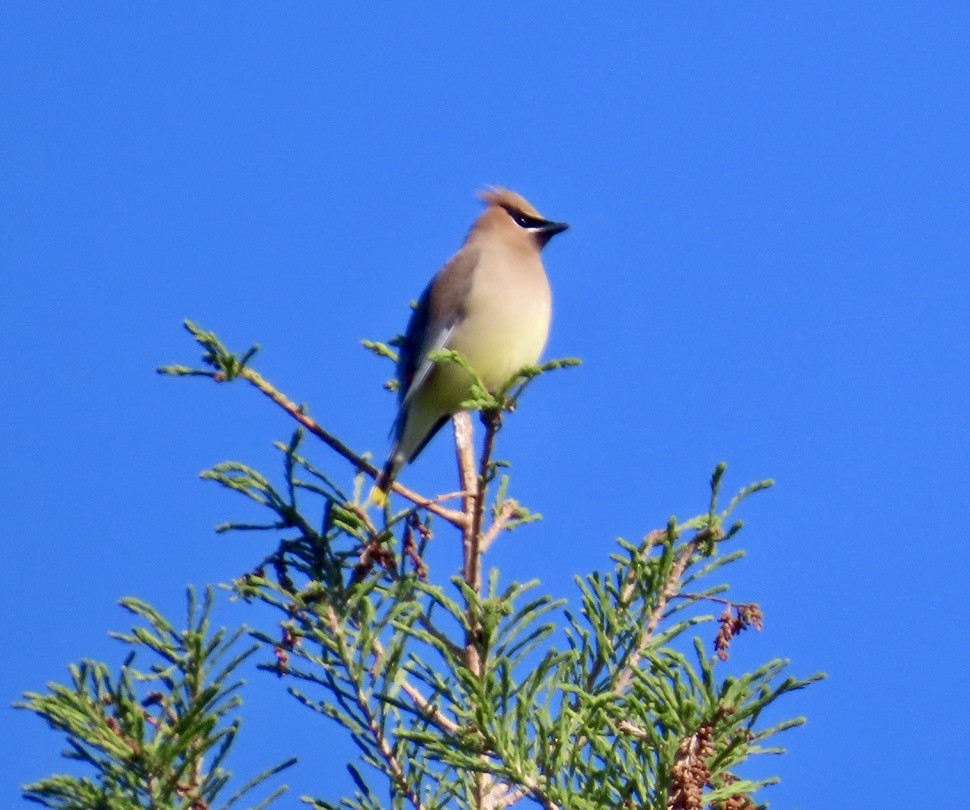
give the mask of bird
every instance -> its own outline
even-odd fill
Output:
[[[427,355],[441,349],[457,350],[491,393],[497,391],[522,367],[536,364],[546,344],[551,321],[552,295],[540,254],[551,239],[568,228],[568,224],[544,218],[533,205],[516,192],[490,185],[478,195],[485,207],[472,226],[459,250],[428,283],[412,312],[400,345],[397,367],[399,406],[390,434],[393,441],[384,466],[371,493],[371,502],[382,504],[402,467],[416,458],[445,423],[458,412],[471,393],[472,377],[456,362],[435,362]]]

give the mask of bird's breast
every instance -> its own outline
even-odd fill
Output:
[[[489,389],[497,389],[523,366],[537,363],[547,341],[551,318],[551,291],[539,255],[500,255],[494,256],[484,255],[475,271],[464,309],[464,317],[449,342],[450,347],[462,353]]]

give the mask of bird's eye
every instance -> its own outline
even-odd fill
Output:
[[[539,227],[543,224],[542,220],[528,215],[513,208],[506,208],[506,210],[516,223],[518,225],[524,229],[535,229]]]

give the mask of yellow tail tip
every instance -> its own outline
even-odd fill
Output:
[[[371,489],[369,496],[369,502],[377,506],[381,507],[385,506],[388,497],[387,493],[375,485]]]

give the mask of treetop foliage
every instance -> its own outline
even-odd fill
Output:
[[[151,626],[118,638],[132,648],[148,647],[168,668],[137,674],[128,660],[115,680],[105,665],[87,662],[72,670],[73,686],[51,685],[49,695],[30,694],[23,705],[68,735],[71,755],[92,765],[95,778],[52,777],[27,787],[27,796],[52,807],[215,807],[228,780],[222,765],[239,727],[224,720],[238,706],[237,683],[227,683],[235,667],[258,648],[271,653],[260,665],[302,705],[349,735],[360,755],[346,766],[357,788],[351,796],[302,798],[313,808],[504,808],[512,806],[739,810],[760,807],[754,796],[774,778],[755,775],[752,756],[781,752],[773,738],[804,718],[765,724],[766,711],[780,698],[821,678],[786,675],[788,661],[776,659],[741,675],[721,673],[737,634],[763,623],[758,604],[727,599],[723,570],[743,557],[734,513],[747,497],[772,485],[756,481],[722,504],[723,463],[713,471],[705,509],[689,520],[671,519],[636,542],[622,540],[599,570],[577,576],[575,601],[544,592],[540,581],[507,581],[485,561],[488,549],[506,533],[539,517],[511,497],[508,465],[491,457],[504,418],[534,379],[578,362],[571,358],[525,369],[497,393],[477,384],[467,407],[481,412],[483,449],[476,454],[469,414],[454,418],[459,488],[450,495],[429,497],[395,482],[396,499],[377,511],[366,500],[367,483],[378,471],[251,367],[258,346],[236,356],[213,334],[185,323],[204,351],[202,367],[164,366],[161,374],[249,382],[299,423],[288,441],[278,443],[282,470],[277,480],[234,460],[213,466],[202,477],[256,502],[267,516],[262,522],[225,522],[218,531],[261,531],[273,538],[266,555],[227,586],[236,598],[276,610],[276,625],[248,631],[258,645],[235,653],[220,670],[215,665],[243,633],[210,632],[207,607],[190,611],[187,631],[178,631],[137,599],[122,603]],[[352,465],[350,480],[324,469],[306,442],[309,433]],[[431,571],[425,553],[431,543],[455,543],[456,571]],[[393,344],[365,343],[376,355],[394,360]],[[459,354],[444,351],[434,361],[460,364],[475,378]],[[284,762],[253,779],[253,787],[289,765]],[[153,760],[162,772],[148,768],[146,751],[164,750]],[[156,680],[148,699],[134,685]]]

